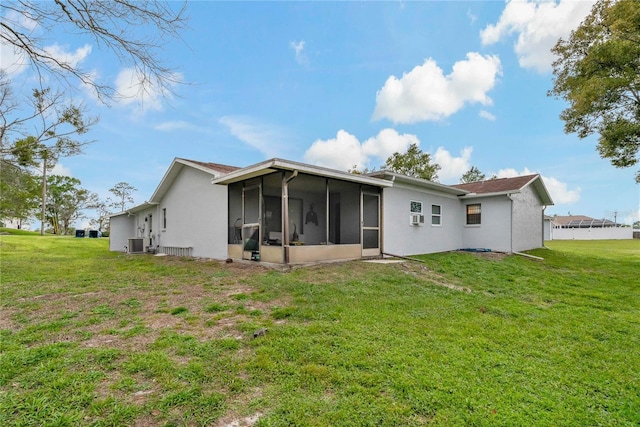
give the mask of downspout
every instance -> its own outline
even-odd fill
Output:
[[[547,207],[547,205],[543,205],[542,216],[542,235],[541,240],[542,238],[541,246],[542,248],[546,248],[545,243],[545,211]],[[551,227],[550,229],[550,234],[551,232]]]
[[[290,243],[289,232],[289,214],[288,191],[288,183],[298,176],[298,170],[294,170],[291,176],[283,179],[282,194],[283,225],[283,230],[284,260],[285,264],[289,264],[290,260],[289,247]]]
[[[513,219],[513,204],[514,200],[512,198],[511,194],[507,194],[507,198],[511,201],[510,218],[510,253],[514,253],[513,246],[513,236],[514,232]]]

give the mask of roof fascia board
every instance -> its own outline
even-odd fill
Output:
[[[217,177],[224,174],[215,171],[206,167],[196,163],[194,163],[186,159],[177,158],[176,160],[181,163],[183,164],[199,170],[206,173],[215,176],[213,177]]]
[[[537,192],[541,200],[543,205],[550,206],[555,205],[548,190],[541,176],[537,175],[531,182],[526,185],[532,184]]]
[[[165,173],[163,177],[149,200],[154,201],[159,200],[166,190],[164,190],[165,183],[167,183],[171,179],[172,181],[182,168],[185,162],[178,158],[174,158],[171,164]],[[178,170],[174,169],[179,166]]]
[[[368,174],[370,176],[382,175],[383,179],[388,180],[394,184],[401,183],[422,189],[428,189],[439,192],[443,192],[458,196],[468,194],[468,191],[460,189],[454,187],[439,183],[419,178],[411,177],[388,171],[381,171]]]
[[[166,192],[168,188],[180,172],[184,166],[187,166],[198,170],[213,176],[214,179],[220,176],[219,174],[214,171],[196,163],[194,163],[186,159],[179,158],[175,158],[165,173],[159,184],[149,200],[155,202],[159,202]]]
[[[156,202],[150,202],[146,201],[138,205],[132,207],[124,211],[116,213],[117,214],[110,215],[110,218],[113,217],[121,216],[126,214],[129,215],[133,215],[146,209],[152,207],[156,206],[159,204]]]
[[[507,196],[508,196],[512,194],[517,194],[521,192],[521,190],[508,190],[510,191],[506,191],[487,193],[470,193],[460,196],[460,199],[471,199],[488,197]]]
[[[386,181],[371,177],[353,174],[326,168],[274,158],[270,160],[236,171],[218,178],[212,179],[212,184],[228,184],[273,172],[279,170],[283,170],[292,171],[297,170],[302,173],[353,182],[380,187],[390,187],[392,184]]]
[[[393,188],[404,189],[406,190],[417,191],[421,193],[436,196],[444,197],[454,199],[459,199],[459,192],[452,192],[450,188],[432,188],[414,183],[404,182],[397,180],[393,182]]]

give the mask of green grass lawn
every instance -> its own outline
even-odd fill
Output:
[[[205,426],[244,425],[267,426],[465,426],[636,426],[640,424],[640,241],[549,242],[549,248],[529,252],[545,260],[493,254],[452,253],[418,256],[423,261],[384,265],[361,262],[337,263],[284,272],[268,270],[255,263],[247,264],[107,252],[108,240],[26,236],[0,236],[1,263],[0,324],[0,425],[7,426],[120,425]],[[268,329],[254,339],[255,331]]]

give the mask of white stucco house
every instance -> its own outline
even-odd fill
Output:
[[[482,248],[504,252],[518,252],[543,246],[544,209],[553,203],[540,175],[532,175],[450,186],[385,171],[360,175],[279,159],[272,159],[243,168],[176,158],[147,202],[111,217],[110,250],[133,252],[157,251],[169,254],[219,259],[244,259],[283,264],[290,264],[380,256],[386,254],[402,256],[470,248]]]

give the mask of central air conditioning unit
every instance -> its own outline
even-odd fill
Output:
[[[410,219],[410,224],[413,225],[419,225],[424,224],[424,215],[418,214],[411,214]]]
[[[128,241],[129,245],[128,248],[128,252],[131,253],[143,253],[144,251],[144,239],[142,238],[129,238]]]

